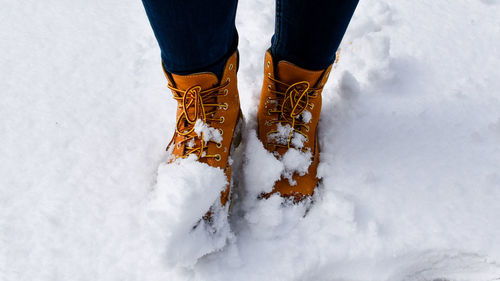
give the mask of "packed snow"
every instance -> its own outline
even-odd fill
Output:
[[[311,199],[296,205],[276,195],[260,200],[259,195],[272,190],[272,183],[291,171],[301,172],[311,159],[297,149],[279,159],[265,150],[256,135],[256,114],[265,52],[274,29],[274,2],[269,0],[240,0],[237,18],[241,59],[238,77],[242,108],[246,122],[242,143],[233,155],[233,201],[229,217],[221,216],[209,225],[200,219],[210,207],[222,214],[230,207],[217,205],[220,192],[228,182],[222,170],[194,161],[194,156],[167,164],[166,147],[175,129],[176,102],[172,99],[161,70],[159,50],[140,1],[54,0],[3,1],[0,16],[0,94],[0,281],[39,280],[352,280],[416,281],[421,280],[500,280],[500,39],[500,0],[361,1],[341,46],[339,60],[323,92],[322,116],[319,126],[321,161],[318,172],[323,181]],[[211,139],[219,139],[204,123],[196,127]]]
[[[148,207],[148,221],[155,236],[165,237],[165,241],[159,238],[165,245],[165,251],[163,255],[167,263],[174,266],[192,267],[200,257],[222,248],[233,235],[230,229],[227,215],[229,206],[221,206],[219,193],[226,189],[228,182],[222,169],[211,167],[206,164],[196,161],[197,157],[192,155],[185,159],[177,159],[174,163],[168,164],[162,163],[158,170],[157,183],[152,193]],[[202,218],[209,209],[212,213],[210,223]]]

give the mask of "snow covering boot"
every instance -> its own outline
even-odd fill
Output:
[[[198,161],[206,163],[210,166],[220,168],[226,173],[228,185],[226,189],[221,192],[220,200],[223,207],[230,201],[231,175],[230,155],[234,147],[238,146],[241,139],[239,129],[242,120],[237,83],[238,54],[237,50],[226,62],[221,80],[213,73],[205,72],[186,75],[171,74],[164,70],[169,83],[168,87],[170,88],[178,104],[176,118],[176,129],[172,139],[167,148],[170,163],[180,158],[186,158],[192,155],[196,155]],[[210,212],[208,212],[204,219],[210,218]]]
[[[286,61],[279,61],[276,66],[271,55],[267,50],[265,57],[265,67],[264,78],[257,118],[258,122],[258,137],[268,151],[272,153],[285,164],[285,172],[275,184],[272,191],[262,196],[266,198],[275,193],[279,193],[283,197],[292,198],[296,202],[312,195],[319,180],[316,175],[319,162],[319,152],[317,127],[321,109],[321,92],[327,80],[332,67],[317,71],[306,70]]]

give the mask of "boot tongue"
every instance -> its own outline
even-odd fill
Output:
[[[292,84],[298,82],[305,81],[309,82],[310,86],[313,87],[316,85],[324,70],[315,71],[307,70],[299,67],[287,61],[280,61],[278,64],[277,71],[276,75],[279,80],[288,84]]]
[[[200,86],[201,90],[205,90],[213,88],[217,86],[219,82],[217,77],[214,73],[204,72],[202,73],[197,73],[186,75],[181,75],[171,74],[171,78],[167,75],[170,85],[171,84],[176,88],[183,91],[195,86]],[[196,108],[192,106],[188,108],[186,113],[190,116],[195,116]],[[212,104],[217,102],[216,95],[202,101],[205,103],[212,103]],[[182,130],[191,128],[194,124],[189,124],[183,121],[180,125]],[[205,113],[208,113],[214,110],[214,106],[205,106],[204,109]],[[202,118],[201,114],[198,118]]]
[[[185,90],[191,87],[196,86],[200,86],[203,90],[215,87],[218,83],[218,78],[214,73],[204,72],[202,73],[198,73],[186,75],[180,75],[172,74],[173,82],[178,89]]]
[[[201,90],[205,90],[213,88],[218,85],[218,78],[214,73],[206,72],[201,73],[197,73],[186,75],[181,75],[171,74],[173,81],[170,81],[170,83],[180,90],[184,91],[192,87],[196,86],[200,86]],[[216,96],[204,100],[204,103],[216,103]],[[195,110],[195,107],[189,107],[187,114],[194,114]],[[214,109],[212,105],[209,107],[205,106],[205,112],[209,112]]]

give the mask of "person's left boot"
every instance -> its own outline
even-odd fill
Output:
[[[280,159],[291,149],[296,149],[301,152],[311,156],[311,162],[306,172],[299,173],[295,172],[291,175],[283,177],[275,183],[272,192],[262,195],[266,198],[275,193],[279,193],[282,197],[291,198],[296,202],[312,195],[319,181],[316,174],[319,161],[319,151],[317,127],[321,110],[321,93],[330,73],[332,65],[323,70],[313,71],[301,68],[287,61],[280,61],[275,64],[269,50],[265,57],[265,64],[264,81],[261,93],[260,102],[257,118],[258,122],[258,137],[268,151]]]

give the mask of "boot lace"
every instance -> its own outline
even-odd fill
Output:
[[[291,147],[293,137],[295,133],[301,134],[304,138],[306,142],[308,141],[307,134],[301,130],[309,131],[309,125],[304,120],[302,115],[306,109],[313,109],[314,105],[310,102],[318,96],[323,87],[317,88],[310,87],[309,81],[301,81],[290,85],[272,77],[268,76],[267,78],[276,84],[276,89],[286,89],[285,91],[273,90],[268,85],[268,89],[273,95],[273,97],[268,97],[269,103],[273,103],[277,106],[273,109],[268,109],[268,115],[277,115],[277,118],[272,120],[267,121],[266,125],[270,126],[279,122],[282,126],[287,124],[290,125],[291,130],[290,130],[287,138],[286,145],[279,143],[274,143],[268,142],[268,144],[289,148]],[[269,135],[279,133],[278,130],[273,130],[266,133],[269,140]]]
[[[227,89],[223,89],[229,84],[225,83],[213,88],[202,90],[201,86],[196,85],[184,90],[179,89],[169,85],[168,88],[172,90],[174,94],[174,99],[178,102],[178,106],[181,110],[176,122],[176,133],[184,137],[175,144],[180,148],[184,143],[184,154],[179,158],[186,158],[192,154],[196,155],[198,159],[205,158],[214,158],[219,162],[221,158],[221,154],[207,155],[205,152],[208,146],[208,142],[213,142],[220,146],[222,144],[211,140],[205,141],[203,132],[198,135],[195,131],[195,123],[199,120],[209,125],[215,121],[222,123],[224,122],[224,117],[214,118],[215,112],[220,108],[224,110],[228,110],[228,103],[223,104],[217,103],[217,96],[223,95],[227,95]]]

